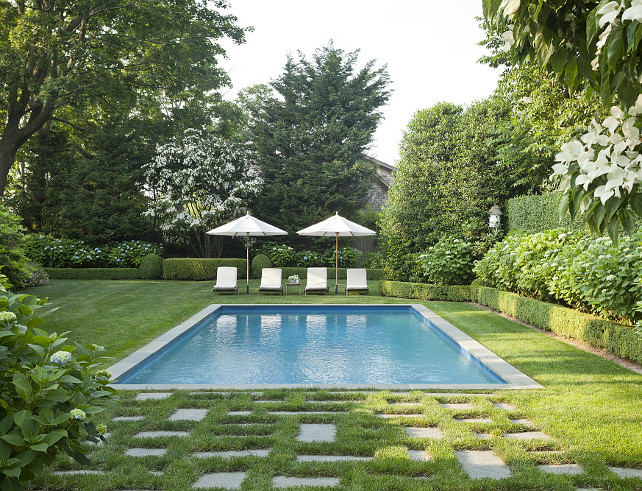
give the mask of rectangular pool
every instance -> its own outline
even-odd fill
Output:
[[[227,305],[216,305],[207,309],[112,368],[117,387],[222,387],[235,388],[258,387],[403,387],[510,388],[515,385],[515,372],[527,380],[527,386],[535,383],[422,305]]]

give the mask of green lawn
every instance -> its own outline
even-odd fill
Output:
[[[134,392],[122,392],[122,399],[102,415],[112,434],[104,446],[91,452],[93,468],[107,471],[105,476],[46,477],[34,483],[35,489],[187,489],[204,472],[247,471],[243,489],[270,489],[271,476],[339,476],[342,489],[473,489],[572,489],[586,487],[629,490],[642,488],[642,479],[618,479],[607,466],[642,468],[642,377],[619,366],[489,312],[464,303],[421,302],[547,388],[534,391],[496,391],[458,396],[431,396],[428,391],[394,395],[388,392],[339,394],[314,390],[266,390],[262,398],[281,401],[270,405],[256,403],[249,393],[234,393],[227,397],[213,393],[191,394],[179,391],[166,401],[134,401]],[[323,296],[211,295],[211,283],[155,281],[58,281],[27,292],[48,298],[58,310],[50,315],[45,326],[58,332],[70,330],[75,341],[103,344],[111,356],[121,358],[211,303],[418,303],[413,301],[372,296]],[[467,479],[453,452],[468,449],[491,449],[509,465],[513,477],[498,481]],[[163,438],[144,440],[136,446],[168,448],[166,456],[138,458],[123,455],[136,432],[160,429],[193,431],[189,439]],[[317,399],[347,399],[350,410],[348,414],[275,417],[267,414],[266,407],[284,410],[312,409]],[[300,422],[313,423],[330,422],[337,425],[336,443],[303,443],[295,440]],[[518,442],[500,437],[503,433],[529,429],[509,421],[525,417],[555,440]],[[299,463],[294,460],[296,454],[375,455],[373,462],[337,463]],[[191,455],[195,451],[232,450],[270,447],[269,457],[218,458],[198,459]],[[415,401],[424,415],[420,420],[384,420],[373,415],[377,412],[405,412],[388,404],[395,401]],[[410,440],[403,431],[402,423],[440,427],[446,438],[439,440]],[[544,463],[579,463],[585,471],[579,476],[546,475],[535,466]],[[176,408],[209,408],[208,416],[202,423],[166,421]],[[405,448],[427,450],[432,456],[431,462],[414,462],[405,457]],[[475,409],[453,411],[440,407],[439,402],[469,402]],[[111,423],[112,415],[145,415],[143,422]],[[453,416],[488,416],[493,423],[460,423]],[[251,415],[236,418],[225,415],[230,410],[252,410]],[[515,406],[515,410],[499,410],[490,402],[505,402]],[[74,463],[59,458],[57,468],[76,468]],[[489,433],[489,439],[477,440],[475,433]],[[250,427],[227,423],[262,423]],[[149,470],[163,471],[163,476],[150,475]]]

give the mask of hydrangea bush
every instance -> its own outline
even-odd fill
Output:
[[[93,423],[92,417],[102,410],[102,406],[115,398],[115,390],[106,386],[111,376],[106,370],[99,370],[103,349],[96,345],[67,344],[66,334],[49,333],[38,328],[45,320],[35,312],[46,303],[30,295],[16,295],[5,290],[0,275],[0,333],[2,342],[0,348],[0,489],[20,489],[20,483],[29,480],[43,471],[44,465],[50,464],[60,449],[81,463],[88,462],[81,445],[84,441],[99,442],[107,430],[104,426]]]
[[[460,285],[469,284],[474,277],[473,270],[473,266],[475,245],[469,242],[455,238],[446,237],[442,239],[432,247],[428,248],[427,252],[419,256],[419,261],[428,282],[440,285]]]
[[[0,268],[7,277],[13,287],[20,287],[25,285],[30,279],[30,270],[28,264],[28,260],[23,247],[25,237],[23,228],[18,217],[10,211],[7,207],[0,205]]]

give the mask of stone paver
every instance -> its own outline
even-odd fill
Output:
[[[180,431],[144,431],[136,434],[133,438],[146,438],[167,437],[185,437],[189,436],[190,432]]]
[[[405,427],[405,431],[408,436],[412,438],[425,438],[440,439],[444,437],[444,435],[441,430],[435,427]]]
[[[307,403],[314,404],[344,404],[349,402],[353,402],[354,401],[344,400],[308,400]]]
[[[407,450],[408,455],[410,460],[417,461],[427,461],[431,460],[431,456],[427,451],[423,450]]]
[[[532,432],[509,433],[503,435],[503,438],[517,440],[553,440],[553,438],[546,434],[542,432],[538,431],[530,431]]]
[[[521,419],[512,419],[510,420],[512,423],[526,426],[531,427],[535,427],[535,423],[529,420],[524,418],[519,418]]]
[[[168,398],[173,394],[170,392],[168,393],[140,393],[136,396],[135,400],[139,401],[154,400],[160,400]]]
[[[253,402],[260,404],[267,404],[278,403],[282,403],[285,401],[281,400],[254,400]]]
[[[352,456],[316,455],[300,455],[295,459],[299,462],[323,462],[346,461],[369,461],[373,460],[373,457]]]
[[[344,410],[333,410],[331,411],[270,411],[266,412],[270,415],[279,416],[304,415],[318,415],[327,414],[340,413],[347,412]]]
[[[420,402],[392,402],[388,405],[395,407],[410,407],[416,409],[418,409],[421,404]]]
[[[252,414],[252,412],[250,411],[229,411],[227,414],[227,416],[248,416]]]
[[[246,475],[246,472],[230,472],[228,473],[225,472],[221,473],[204,474],[194,483],[193,488],[215,488],[213,487],[228,489],[235,489],[239,488]]]
[[[198,421],[202,421],[205,417],[209,409],[190,409],[178,409],[168,418],[170,421],[183,420]]]
[[[92,470],[69,470],[67,471],[57,471],[52,473],[55,475],[63,476],[78,475],[102,475],[106,473],[104,471]]]
[[[440,406],[445,409],[452,410],[466,410],[475,409],[474,405],[470,403],[439,403]]]
[[[156,457],[163,456],[167,451],[167,449],[142,448],[141,448],[131,448],[124,453],[129,456],[137,457],[158,456]]]
[[[475,435],[476,439],[485,440],[491,439],[492,437],[492,435],[487,433],[476,433]]]
[[[198,458],[204,458],[219,457],[223,458],[244,457],[248,456],[259,457],[267,457],[271,449],[250,449],[252,450],[231,451],[209,452],[197,452],[192,455]]]
[[[493,403],[493,405],[499,409],[505,410],[508,411],[512,411],[516,410],[516,407],[510,404],[506,403]]]
[[[306,486],[333,487],[338,485],[340,481],[339,478],[333,477],[318,477],[314,478],[310,477],[306,478],[279,476],[275,476],[273,479],[273,488],[282,488]]]
[[[485,478],[499,479],[511,477],[510,471],[508,466],[491,451],[460,451],[454,452],[465,471],[472,479]]]
[[[552,474],[556,474],[575,475],[583,473],[583,469],[579,465],[575,464],[556,464],[554,465],[538,465],[537,467],[544,472]]]
[[[454,421],[462,423],[492,423],[492,419],[488,418],[455,418]]]
[[[609,469],[621,478],[642,478],[642,469],[627,468],[617,467],[609,467]]]
[[[321,441],[330,442],[334,441],[336,437],[336,426],[333,424],[300,424],[300,432],[297,438],[299,441],[308,442],[317,442]]]
[[[139,421],[144,419],[144,416],[118,416],[120,417],[115,417],[111,420],[115,422],[124,421]]]
[[[377,413],[376,416],[386,419],[402,418],[416,418],[423,417],[426,415],[422,414],[395,414]]]

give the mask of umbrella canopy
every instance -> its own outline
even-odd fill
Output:
[[[338,236],[365,236],[376,235],[376,232],[340,216],[337,212],[334,216],[296,232],[297,234],[307,236],[335,236],[335,294],[338,293]]]
[[[233,236],[246,236],[246,261],[247,265],[246,278],[246,293],[249,293],[249,236],[268,236],[287,235],[287,232],[251,216],[249,212],[244,216],[211,230],[205,233],[212,235]]]

